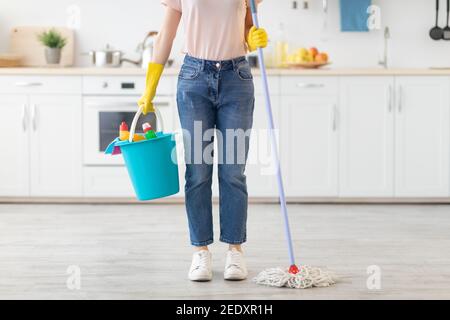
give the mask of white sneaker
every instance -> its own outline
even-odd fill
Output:
[[[224,273],[224,280],[242,280],[247,279],[248,273],[246,265],[243,254],[239,251],[235,249],[227,251],[226,263]]]
[[[207,250],[196,251],[193,255],[192,262],[189,272],[188,277],[191,281],[208,281],[212,280],[212,257],[211,253]]]

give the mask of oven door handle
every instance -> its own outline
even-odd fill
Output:
[[[117,102],[111,103],[106,102],[104,103],[100,103],[88,102],[90,103],[86,103],[87,108],[88,107],[98,108],[102,107],[103,108],[112,108],[117,109],[115,108],[120,108],[137,107],[137,103],[126,102],[122,103]]]
[[[89,102],[85,104],[87,105],[86,106],[91,108],[115,108],[113,109],[124,108],[135,107],[137,110],[138,106],[136,102],[111,102],[113,103],[106,102],[102,103],[94,102]],[[170,105],[171,104],[167,101],[153,101],[154,105],[158,107],[166,107]]]
[[[130,129],[129,142],[133,142],[133,138],[135,134],[137,123],[139,119],[139,118],[143,112],[143,107],[141,106],[136,113],[133,119]],[[157,124],[157,128],[161,128],[158,131],[164,132],[164,125],[162,117],[160,112],[158,108],[155,108],[155,113]]]

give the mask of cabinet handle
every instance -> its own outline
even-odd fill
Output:
[[[392,112],[393,106],[393,90],[392,85],[390,85],[388,91],[388,111],[391,112]]]
[[[325,85],[324,84],[310,83],[299,83],[298,82],[297,87],[306,89],[321,88],[325,87]]]
[[[40,82],[16,82],[14,85],[18,87],[31,87],[42,86],[42,83]]]
[[[33,131],[36,131],[37,127],[36,118],[36,106],[35,104],[31,104],[31,118]]]
[[[337,131],[337,116],[338,112],[336,104],[334,104],[333,107],[333,120],[332,129],[334,132]]]
[[[399,113],[401,113],[403,109],[403,88],[400,84],[399,88],[398,105],[398,109]]]
[[[22,128],[24,132],[27,130],[27,104],[23,104],[22,113]]]

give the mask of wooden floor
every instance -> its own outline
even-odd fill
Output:
[[[185,279],[192,254],[188,243],[187,224],[183,207],[179,205],[0,205],[0,299],[248,299],[450,299],[450,205],[289,205],[298,262],[319,266],[327,266],[341,276],[341,282],[334,287],[303,290],[269,288],[256,285],[249,280],[242,282],[226,282],[222,279],[225,245],[217,242],[212,247],[214,267],[214,280],[208,283],[194,283]],[[279,210],[276,205],[251,205],[249,212],[248,243],[245,248],[251,278],[266,267],[288,266]],[[372,265],[381,267],[381,289],[375,290],[367,288],[367,268]],[[81,269],[81,290],[70,290],[67,286],[67,268],[73,265]],[[216,239],[220,236],[216,227]]]

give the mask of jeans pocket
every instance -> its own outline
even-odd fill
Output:
[[[252,80],[253,80],[253,76],[251,72],[251,69],[248,63],[248,62],[238,66],[238,67],[236,72],[240,79],[245,81]]]
[[[199,76],[200,72],[199,68],[196,68],[196,67],[184,64],[181,69],[179,74],[179,78],[186,80],[193,80],[197,78]]]

